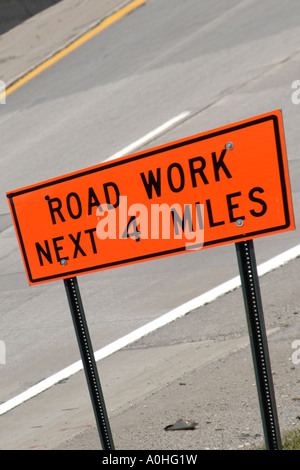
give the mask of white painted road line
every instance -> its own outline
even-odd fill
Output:
[[[185,111],[174,117],[139,139],[134,142],[113,155],[105,160],[104,161],[108,161],[122,157],[130,154],[140,147],[141,147],[158,136],[162,134],[179,123],[185,119],[190,115],[190,111]]]
[[[212,302],[221,296],[241,286],[240,276],[237,276],[208,291],[163,315],[157,319],[152,321],[104,347],[94,353],[96,361],[103,359],[148,334],[200,307]],[[0,415],[5,413],[55,385],[60,381],[68,378],[84,368],[81,360],[51,376],[13,398],[5,402],[0,405]],[[258,275],[261,276],[279,267],[300,256],[300,244],[284,252],[257,266]]]

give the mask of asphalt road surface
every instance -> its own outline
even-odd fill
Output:
[[[277,109],[282,108],[296,224],[299,220],[299,147],[300,105],[292,101],[292,83],[299,78],[299,35],[300,5],[298,1],[265,0],[261,1],[148,0],[146,4],[103,31],[11,94],[0,110],[1,136],[0,176],[1,184],[0,213],[1,235],[0,256],[1,276],[0,291],[1,305],[0,338],[6,345],[6,364],[0,364],[1,404],[6,402],[41,381],[79,360],[79,352],[62,280],[32,287],[28,286],[5,195],[9,191],[102,162],[175,117],[185,115],[178,122],[144,143],[137,150],[142,150]],[[234,244],[78,277],[94,349],[98,350],[199,295],[238,275]],[[80,373],[4,414],[0,440],[0,449],[59,448],[89,427],[94,430],[94,421],[84,376]],[[131,351],[126,359],[115,353],[103,362],[103,387],[107,395],[109,414],[127,413],[135,402],[160,390],[188,370],[190,332],[184,326],[185,316],[177,328],[176,340],[165,326],[161,343],[145,344]],[[258,265],[299,244],[299,231],[259,238],[255,242]],[[240,302],[234,298],[215,313],[210,338],[226,336],[227,342],[215,345],[217,357],[239,346],[232,340],[239,336],[233,327],[224,333],[224,317]],[[154,448],[154,437],[149,434],[149,441],[130,440],[129,428],[114,426],[113,433],[126,435],[127,440],[119,443],[124,448]],[[123,371],[130,368],[122,389],[118,381]],[[187,446],[187,442],[163,442],[167,446]],[[276,287],[278,302],[283,302],[283,293]],[[151,428],[151,412],[143,423]],[[84,448],[98,446],[90,438]],[[204,351],[197,365],[207,362]],[[171,366],[161,369],[159,360]],[[210,445],[194,442],[194,448]],[[73,447],[81,448],[80,438]]]

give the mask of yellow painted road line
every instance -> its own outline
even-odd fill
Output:
[[[8,87],[5,92],[0,93],[0,100],[6,95],[6,96],[14,91],[52,65],[80,46],[123,17],[145,3],[146,3],[146,0],[134,0],[114,13],[107,17],[102,22],[61,50],[29,72]]]

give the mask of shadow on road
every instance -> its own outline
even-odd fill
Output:
[[[50,7],[57,3],[58,3],[62,0],[0,0],[0,35],[1,35],[38,13],[45,9]]]

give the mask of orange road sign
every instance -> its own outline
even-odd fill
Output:
[[[71,277],[86,273],[133,263],[244,240],[294,229],[294,221],[281,111],[277,110],[262,115],[101,164],[7,193],[9,203],[29,283],[34,284]]]

